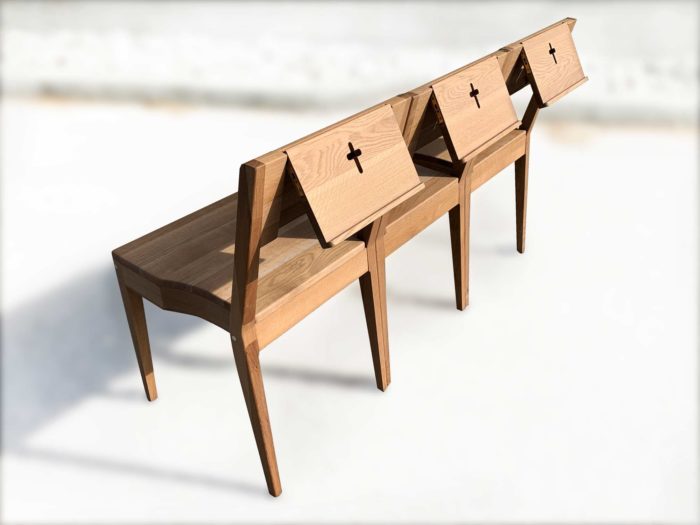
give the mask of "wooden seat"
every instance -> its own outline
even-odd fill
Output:
[[[150,301],[165,309],[182,311],[183,303],[177,299],[182,294],[196,293],[207,305],[200,303],[190,312],[227,330],[232,297],[233,263],[235,250],[237,194],[233,194],[114,250],[114,259],[133,272],[131,280],[142,280],[139,288]],[[355,236],[331,248],[321,248],[308,216],[302,215],[280,228],[278,237],[261,248],[256,309],[259,337],[265,346],[309,312],[286,312],[299,294],[307,293],[323,276],[332,273],[344,273],[348,276],[339,285],[345,287],[367,271],[364,242]],[[419,167],[419,178],[426,188],[393,210],[389,217],[385,235],[386,255],[390,254],[458,203],[457,179],[424,167]],[[288,317],[288,322],[274,327],[265,321],[282,312]]]
[[[171,298],[180,292],[196,294],[210,303],[209,307],[190,312],[227,329],[232,296],[233,268],[236,230],[237,194],[234,194],[114,250],[114,258],[139,276],[154,285],[139,287],[148,290],[165,289],[165,293],[152,293],[145,298],[166,309],[180,309],[180,302]],[[265,331],[265,319],[279,310],[284,310],[293,299],[310,288],[322,277],[346,265],[350,268],[345,286],[367,271],[364,242],[356,238],[349,239],[330,249],[322,249],[306,214],[280,228],[278,237],[261,248],[256,310],[256,320],[262,324],[265,344],[281,334],[284,330]]]
[[[234,245],[238,194],[233,194],[114,250],[113,257],[128,268],[157,285],[194,292],[223,307],[230,304]],[[223,278],[224,269],[228,276]]]

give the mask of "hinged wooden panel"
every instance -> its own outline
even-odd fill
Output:
[[[420,190],[422,186],[391,107],[384,105],[361,115],[308,140],[295,144],[286,150],[294,176],[308,201],[311,217],[321,241],[326,245],[334,245],[345,239]]]
[[[522,42],[525,67],[534,90],[543,106],[548,106],[587,80],[583,72],[568,24],[561,24]]]
[[[445,138],[454,160],[462,160],[472,155],[481,148],[519,125],[516,113],[510,98],[497,58],[493,56],[457,72],[433,84],[433,101],[438,118],[441,122],[445,131]]]

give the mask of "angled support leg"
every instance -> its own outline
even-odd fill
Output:
[[[371,348],[377,388],[383,391],[387,389],[391,381],[386,296],[385,258],[384,237],[385,219],[382,217],[378,219],[363,232],[363,237],[367,245],[368,267],[368,272],[360,277],[360,284],[367,326]]]
[[[515,185],[516,207],[516,235],[517,251],[523,254],[525,249],[526,227],[527,205],[528,173],[529,163],[529,139],[526,143],[526,153],[521,157],[515,161]]]
[[[262,207],[264,195],[264,171],[261,166],[244,164],[240,169],[239,183],[236,236],[233,275],[232,298],[229,328],[235,361],[244,397],[260,457],[269,493],[274,496],[279,496],[282,492],[261,372],[259,358],[260,347],[258,342],[255,324],[256,302],[262,228]]]
[[[142,297],[125,284],[119,270],[118,266],[115,266],[118,281],[127,319],[133,343],[146,396],[149,401],[153,401],[158,397],[154,374],[151,352]]]
[[[451,238],[454,278],[457,309],[463,310],[469,305],[469,244],[471,185],[471,176],[472,162],[467,162],[463,167],[459,180],[459,204],[449,211],[450,232]]]
[[[529,160],[530,139],[532,130],[539,110],[539,104],[534,94],[530,100],[522,120],[521,129],[526,130],[526,142],[524,155],[515,161],[515,186],[516,208],[516,235],[517,251],[523,254],[525,249],[526,229],[527,203]]]
[[[269,493],[274,496],[279,496],[282,491],[269,418],[263,382],[260,368],[258,344],[254,334],[254,327],[244,327],[240,334],[231,336],[235,361],[244,397],[256,442],[264,473]]]

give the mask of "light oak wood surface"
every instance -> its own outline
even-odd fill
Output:
[[[586,81],[570,30],[566,25],[561,24],[537,35],[527,39],[522,42],[525,61],[524,66],[531,77],[533,88],[539,97],[541,105],[548,106]]]
[[[458,204],[458,179],[418,165],[418,171],[420,178],[424,185],[423,190],[397,207],[388,214],[388,220],[385,233],[385,246],[387,257]]]
[[[474,157],[471,178],[471,191],[473,192],[505,168],[525,154],[526,138],[526,131],[521,129],[515,129],[491,144]],[[450,154],[443,138],[441,137],[426,145],[414,155],[414,161],[423,166],[446,173],[453,173],[454,167]]]
[[[342,241],[417,192],[422,188],[391,107],[385,105],[357,117],[324,133],[288,148],[287,152],[292,170],[309,204],[310,216],[318,226],[318,232],[325,244],[334,245]]]
[[[383,391],[387,389],[391,380],[389,357],[389,342],[386,298],[385,251],[384,236],[387,219],[384,215],[365,229],[361,235],[367,245],[368,271],[360,277],[360,285],[371,347],[377,387]]]
[[[404,130],[404,137],[412,153],[442,135],[442,130],[435,116],[435,112],[427,110],[432,94],[432,85],[444,79],[476,64],[494,57],[498,60],[502,74],[506,81],[508,91],[511,95],[531,85],[531,78],[526,72],[522,58],[523,42],[564,24],[572,32],[577,20],[573,18],[565,18],[555,23],[503,47],[486,56],[415,88],[404,95],[410,97],[412,114],[407,118]]]
[[[515,163],[516,225],[518,251],[524,251],[530,136],[540,107],[558,99],[585,81],[556,80],[558,70],[543,66],[539,72],[532,70],[533,57],[539,57],[544,40],[556,48],[557,59],[577,58],[574,47],[567,42],[576,20],[567,18],[498,50],[477,61],[241,165],[237,192],[113,251],[113,260],[144,388],[149,401],[158,397],[142,299],[146,299],[162,308],[201,317],[229,332],[234,359],[269,493],[277,497],[282,491],[258,352],[348,285],[359,280],[377,387],[385,391],[391,380],[386,292],[385,258],[443,215],[449,213],[456,305],[462,310],[469,302],[469,229],[471,193],[508,165]],[[536,91],[519,123],[508,95],[530,85]],[[537,83],[551,88],[552,96],[543,101]],[[566,66],[566,77],[574,79],[576,68]]]
[[[438,119],[445,128],[444,138],[455,159],[462,160],[471,156],[491,141],[517,127],[519,122],[497,59],[491,57],[433,84],[434,107]]]

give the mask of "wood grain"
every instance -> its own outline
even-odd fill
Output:
[[[128,287],[121,274],[119,266],[115,266],[117,273],[117,277],[128,323],[146,396],[149,401],[153,401],[158,397],[154,374],[152,358],[142,297],[136,292]]]
[[[434,112],[426,110],[426,102],[432,94],[432,85],[461,71],[476,64],[495,57],[499,62],[503,76],[506,80],[507,87],[510,94],[516,93],[530,84],[530,79],[525,70],[522,58],[522,42],[562,25],[568,27],[571,32],[576,24],[576,19],[570,18],[564,18],[523,38],[511,43],[488,55],[422,85],[408,92],[413,102],[411,112],[407,120],[407,126],[404,133],[411,151],[414,152],[439,137],[442,133],[434,117]]]
[[[418,167],[419,176],[424,185],[424,190],[403,203],[390,212],[385,234],[385,248],[387,256],[402,246],[458,204],[458,182],[457,178],[445,175],[423,167]]]
[[[528,189],[530,140],[533,127],[540,109],[537,96],[533,94],[526,109],[522,122],[521,128],[526,134],[524,149],[522,156],[515,161],[515,168],[514,172],[515,178],[516,222],[516,244],[518,253],[524,253],[525,249],[527,209],[527,197]]]
[[[360,279],[360,285],[371,348],[377,388],[384,392],[391,382],[386,292],[385,257],[384,234],[386,223],[386,216],[382,216],[366,228],[361,235],[366,242],[367,250],[368,270]]]
[[[312,218],[318,226],[320,236],[326,245],[335,245],[355,233],[381,215],[421,189],[421,184],[390,106],[382,106],[313,138],[289,148],[287,152],[294,173],[308,201]],[[348,158],[350,146],[360,153],[357,162]]]
[[[314,237],[311,246],[285,261],[280,260],[281,264],[276,264],[260,278],[256,309],[259,316],[269,315],[269,309],[280,309],[282,303],[286,303],[294,300],[295,295],[302,293],[304,289],[310,286],[315,282],[332,273],[359,253],[364,253],[364,244],[359,240],[353,239],[329,249],[323,249]],[[275,244],[271,243],[265,247],[261,253],[263,257],[275,248]]]
[[[561,24],[522,42],[525,61],[526,70],[531,77],[533,88],[539,97],[541,104],[547,106],[587,80],[583,72],[569,26]]]
[[[468,161],[464,166],[459,178],[459,186],[458,190],[459,200],[458,205],[449,211],[450,235],[451,239],[456,302],[457,309],[463,310],[469,305],[469,247],[470,225],[471,180],[472,162]]]
[[[391,106],[397,122],[403,129],[411,103],[411,96],[403,94],[391,98],[296,140],[286,145],[264,154],[246,163],[252,167],[263,166],[264,170],[263,208],[261,212],[262,232],[261,240],[263,244],[274,240],[280,227],[302,214],[306,213],[308,206],[298,207],[300,196],[289,176],[287,167],[288,161],[286,150],[293,146],[318,136],[376,109],[386,105]]]
[[[462,68],[245,163],[240,169],[238,192],[125,245],[112,253],[146,395],[151,400],[157,396],[143,305],[144,298],[162,308],[202,317],[230,333],[237,370],[270,495],[280,495],[281,487],[259,360],[259,351],[353,281],[360,279],[377,385],[384,390],[390,382],[385,272],[385,258],[445,213],[449,212],[457,308],[465,308],[469,300],[469,221],[471,192],[515,160],[516,169],[516,206],[518,250],[524,250],[530,132],[540,106],[550,104],[586,81],[552,80],[551,65],[541,63],[542,43],[553,44],[567,76],[574,80],[578,58],[569,34],[576,20],[565,19]],[[508,95],[530,84],[536,92],[519,126]],[[419,177],[409,155],[415,151],[416,159],[446,173],[421,167]],[[347,155],[351,141],[363,171]],[[479,104],[468,93],[477,88]],[[289,176],[296,173],[299,188]]]
[[[496,57],[490,58],[432,85],[435,107],[439,120],[443,123],[445,139],[454,161],[459,161],[467,158],[496,137],[517,127],[519,123]]]
[[[269,493],[275,497],[280,495],[282,491],[266,400],[259,359],[259,351],[257,339],[245,332],[231,338],[232,342],[234,357],[244,398],[251,423]]]
[[[229,311],[232,299],[233,272],[238,196],[233,195],[115,250],[115,260],[131,272],[141,278],[131,277],[130,284],[135,280],[140,294],[162,308],[180,311],[188,307],[180,298],[178,291],[186,297],[195,294],[213,305],[206,308],[194,299],[190,301],[195,310],[185,310],[189,314],[197,315],[228,329],[220,320]],[[324,249],[320,246],[312,225],[306,216],[301,216],[283,226],[275,239],[261,247],[258,257],[259,262],[256,282],[255,311],[258,317],[265,317],[285,308],[326,275],[336,272],[345,264],[350,264],[352,277],[343,287],[367,270],[353,258],[364,257],[364,243],[356,239],[347,241],[333,248]],[[317,306],[333,295],[330,291],[327,295],[320,294]]]
[[[291,328],[326,301],[354,282],[368,270],[366,250],[362,246],[360,250],[353,250],[344,261],[335,268],[333,272],[325,275],[319,279],[311,279],[302,287],[294,292],[293,300],[287,301],[272,301],[269,306],[259,310],[256,316],[256,328],[259,344],[262,349]],[[260,287],[265,288],[264,281]]]
[[[473,158],[473,166],[471,176],[471,191],[473,192],[512,163],[525,154],[526,136],[526,130],[517,129],[510,132],[483,150]],[[454,173],[454,168],[444,140],[440,138],[422,148],[414,157],[415,163],[446,173]]]

